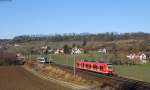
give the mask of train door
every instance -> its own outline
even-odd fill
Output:
[[[102,64],[98,67],[100,68],[100,72],[103,73],[104,71],[104,65]]]
[[[96,64],[93,64],[93,70],[96,71],[97,71],[98,68]]]
[[[86,62],[85,67],[87,70],[88,68],[88,64]]]
[[[92,65],[90,63],[88,66],[89,71],[90,70],[92,70]]]
[[[83,62],[81,65],[84,70],[85,68],[84,69],[85,64]]]

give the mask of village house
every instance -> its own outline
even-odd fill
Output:
[[[150,52],[145,52],[146,56],[146,58],[150,60]]]
[[[101,53],[107,54],[106,53],[106,49],[104,48],[102,49],[98,49],[98,52]]]
[[[14,44],[15,47],[21,46],[18,44]]]
[[[54,52],[54,50],[53,49],[49,49],[48,52],[48,53],[53,54]]]
[[[82,53],[80,49],[76,47],[74,47],[73,49],[72,47],[71,54],[78,54]]]
[[[125,57],[128,57],[126,58],[133,60],[134,59],[138,59],[144,63],[146,63],[146,58],[147,58],[145,53],[141,52],[137,52],[139,53],[131,53]]]
[[[43,53],[47,51],[48,47],[46,46],[42,46],[41,49]]]
[[[41,49],[43,50],[47,50],[48,47],[46,46],[42,46]]]
[[[54,52],[54,54],[63,54],[64,52],[64,50],[62,49],[56,49]]]

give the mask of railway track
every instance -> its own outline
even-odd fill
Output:
[[[148,83],[143,81],[135,80],[119,76],[115,75],[113,75],[109,76],[94,72],[86,70],[78,69],[76,69],[76,74],[79,75],[83,76],[87,78],[93,79],[98,81],[102,81],[107,85],[113,87],[117,90],[150,90],[150,83]],[[74,68],[70,66],[57,64],[56,63],[52,63],[52,65],[56,66],[69,71],[69,72],[73,73],[73,70]]]

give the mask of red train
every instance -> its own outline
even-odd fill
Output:
[[[95,61],[97,62],[83,60],[76,60],[76,68],[89,70],[92,71],[105,74],[113,74],[114,70],[114,66],[112,64],[108,63],[101,62]]]

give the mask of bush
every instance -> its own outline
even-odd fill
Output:
[[[84,54],[86,54],[90,52],[88,50],[84,50]]]
[[[63,48],[64,50],[64,51],[65,54],[69,54],[70,53],[69,48],[69,47],[66,43]]]
[[[14,65],[18,64],[16,54],[12,52],[0,51],[0,65]]]

